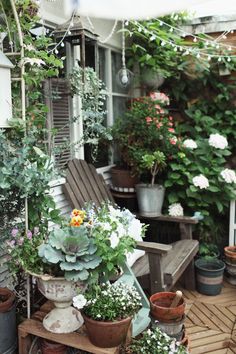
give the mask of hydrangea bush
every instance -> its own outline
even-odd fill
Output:
[[[165,186],[167,189],[167,197],[170,204],[177,203],[181,203],[186,211],[192,214],[197,211],[204,215],[204,220],[200,223],[206,226],[205,230],[213,230],[219,214],[224,215],[229,205],[229,200],[236,198],[236,176],[235,171],[226,167],[228,158],[231,154],[228,145],[227,138],[217,133],[211,135],[206,139],[200,139],[196,141],[187,138],[183,143],[177,155],[173,156],[173,160],[169,162],[169,170]]]

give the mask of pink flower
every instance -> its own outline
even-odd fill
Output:
[[[172,138],[169,140],[172,145],[176,145],[177,141],[177,138],[173,137],[175,138]]]
[[[170,122],[169,121],[168,126],[173,126],[173,124],[174,123]]]
[[[174,133],[176,131],[172,128],[168,128],[168,130],[170,133]]]
[[[29,229],[27,232],[27,237],[30,241],[32,238],[32,233]]]
[[[148,125],[149,124],[152,122],[152,118],[148,116],[148,117],[145,118]]]
[[[8,247],[14,248],[16,241],[14,240],[10,240],[12,241],[8,241],[7,244],[10,246]]]
[[[171,117],[170,115],[169,120],[172,121],[173,119],[172,115]]]
[[[20,237],[18,241],[18,245],[21,246],[24,242],[24,237]]]
[[[161,123],[157,123],[156,125],[159,130],[163,125],[163,123],[159,122]]]
[[[13,228],[15,229],[12,229],[11,233],[12,237],[16,237],[16,235],[17,235],[19,230],[17,228]]]

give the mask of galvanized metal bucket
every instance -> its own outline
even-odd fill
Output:
[[[4,312],[0,312],[0,353],[3,354],[14,354],[17,346],[16,319],[16,307],[15,302],[13,305],[8,311]]]
[[[142,216],[153,217],[161,215],[163,202],[164,200],[165,188],[161,185],[157,185],[157,184],[152,186],[149,184],[137,184],[135,187],[136,190],[139,209],[139,212]]]

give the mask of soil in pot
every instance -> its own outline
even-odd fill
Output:
[[[132,318],[130,317],[123,319],[119,321],[97,321],[92,319],[88,317],[84,314],[82,314],[84,319],[84,323],[90,340],[93,345],[103,348],[108,348],[115,347],[123,343],[126,339],[127,333],[131,323]]]
[[[160,292],[154,294],[150,297],[150,301],[151,315],[157,320],[163,322],[176,322],[181,321],[184,315],[185,307],[185,302],[183,298],[180,299],[178,306],[174,307],[170,307],[176,295],[176,293],[170,292]]]

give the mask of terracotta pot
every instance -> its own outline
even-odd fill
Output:
[[[224,252],[226,259],[229,263],[236,264],[236,246],[228,246],[224,248]]]
[[[12,307],[15,300],[15,294],[10,290],[6,288],[0,288],[0,312],[6,312]]]
[[[42,339],[41,340],[41,348],[42,354],[66,354],[67,352],[67,346],[62,344],[53,342],[48,340]]]
[[[176,295],[176,293],[170,292],[160,292],[152,295],[150,298],[151,315],[157,320],[163,322],[174,322],[179,321],[183,318],[185,309],[185,304],[183,297],[180,301],[178,306],[176,307],[170,308],[170,306],[173,300]]]
[[[92,344],[99,347],[104,348],[108,348],[115,347],[119,345],[125,341],[127,334],[132,318],[130,317],[123,319],[119,321],[97,321],[92,319],[88,317],[84,314],[83,315],[84,321],[89,338]]]
[[[137,176],[133,176],[131,175],[131,171],[127,169],[120,168],[116,166],[111,168],[112,187],[116,189],[117,188],[134,188],[135,184],[137,184],[139,180]]]

